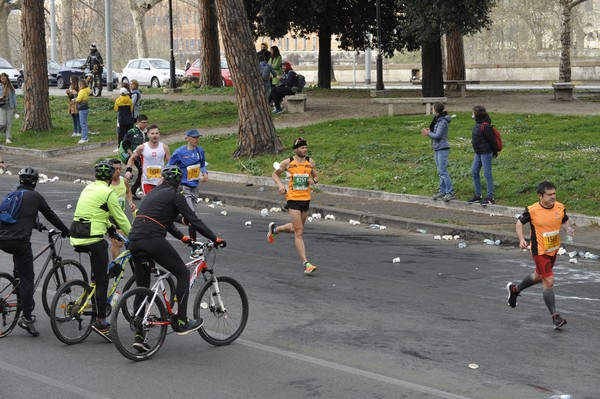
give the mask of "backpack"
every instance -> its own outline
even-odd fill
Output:
[[[261,74],[263,81],[270,81],[271,79],[271,73],[270,69],[271,69],[268,64],[263,64],[265,65],[261,65]]]
[[[306,84],[306,80],[304,76],[305,75],[297,74],[298,82],[297,81],[298,92],[302,92]]]
[[[495,125],[490,125],[486,122],[483,122],[480,129],[482,134],[484,132],[485,126],[485,125],[489,125],[491,129],[497,146],[498,152],[502,151],[503,147],[503,144],[500,131],[497,129]]]
[[[7,194],[0,204],[0,222],[7,224],[15,224],[17,221],[18,214],[22,204],[24,190],[16,190],[18,191],[13,191]]]

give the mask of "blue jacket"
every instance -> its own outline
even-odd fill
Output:
[[[449,149],[450,147],[448,140],[448,125],[451,121],[451,116],[445,115],[438,118],[433,131],[430,131],[428,135],[431,139],[432,147],[434,151]]]
[[[4,97],[6,94],[6,103],[5,108],[14,109],[16,109],[17,105],[16,98],[16,94],[14,91],[8,90],[7,89],[7,93],[4,93],[4,89],[2,85],[0,85],[0,89],[2,90],[2,95],[0,96]]]

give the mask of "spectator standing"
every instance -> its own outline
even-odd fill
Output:
[[[191,61],[189,57],[186,59],[185,66],[185,71],[187,71],[191,66]]]
[[[272,46],[269,60],[267,63],[271,65],[276,72],[276,76],[272,78],[271,84],[272,89],[279,84],[279,78],[283,75],[282,64],[282,57],[279,50],[278,46]],[[273,103],[273,95],[271,90],[271,94],[269,98],[269,103]]]
[[[258,53],[260,54],[258,58],[259,62],[259,69],[261,77],[263,81],[264,86],[267,100],[269,99],[271,91],[271,79],[278,75],[271,65],[266,62],[262,54]]]
[[[5,73],[0,73],[0,84],[2,92],[1,97],[4,101],[4,105],[0,107],[0,132],[5,133],[5,140],[6,144],[12,144],[12,139],[11,130],[14,119],[16,107],[17,107],[15,90],[7,74]]]
[[[263,43],[265,42],[261,43],[261,47],[260,51],[257,52],[257,57],[263,56],[265,62],[269,62],[271,54],[268,49],[267,43]]]
[[[66,90],[66,94],[69,100],[69,104],[68,111],[72,118],[73,124],[73,130],[72,137],[81,137],[81,128],[79,116],[79,112],[77,109],[77,103],[73,100],[77,98],[79,87],[79,78],[73,74],[70,78],[70,86]]]
[[[130,96],[129,91],[125,86],[120,89],[120,96],[115,100],[114,107],[114,111],[118,113],[117,119],[118,133],[118,147],[123,140],[125,135],[133,126],[133,119],[132,115],[134,107]]]
[[[34,337],[40,336],[36,326],[36,318],[32,313],[34,309],[34,262],[31,244],[31,232],[36,227],[39,211],[51,223],[62,232],[62,238],[69,236],[69,229],[52,210],[42,195],[34,190],[39,178],[38,172],[32,168],[26,167],[19,172],[19,180],[20,184],[16,190],[24,190],[21,206],[18,212],[17,223],[13,224],[0,223],[0,250],[12,255],[14,264],[15,276],[20,279],[19,294],[23,314],[17,324]]]
[[[519,245],[521,249],[527,249],[528,244],[524,237],[524,224],[531,223],[531,236],[530,251],[536,266],[534,271],[531,275],[524,278],[517,286],[510,281],[506,286],[508,293],[508,305],[514,309],[517,304],[517,297],[525,289],[541,282],[543,283],[543,299],[552,317],[554,328],[559,329],[567,324],[566,320],[560,317],[555,308],[554,279],[553,268],[560,245],[560,229],[564,230],[567,235],[572,238],[574,233],[567,216],[565,206],[561,203],[556,201],[556,188],[554,184],[548,181],[544,181],[538,186],[537,193],[540,201],[527,207],[516,223],[516,232],[519,239]]]
[[[438,102],[433,105],[432,109],[435,114],[429,128],[422,129],[421,134],[431,138],[431,142],[434,153],[434,159],[436,164],[439,181],[438,192],[431,198],[437,200],[441,199],[447,202],[451,200],[455,199],[454,192],[451,179],[447,169],[448,160],[450,151],[450,146],[448,140],[448,126],[451,121],[451,117],[446,113],[444,104]]]
[[[142,94],[140,90],[139,89],[139,84],[137,80],[133,79],[130,82],[130,94],[134,109],[133,110],[133,119],[136,120],[138,115],[140,114],[141,100]]]
[[[146,195],[159,184],[161,177],[161,173],[164,166],[170,160],[170,150],[168,146],[160,141],[160,128],[156,125],[152,125],[148,127],[148,135],[149,141],[136,147],[127,163],[125,178],[130,180],[132,176],[132,167],[135,161],[138,157],[142,157],[142,192]]]
[[[495,203],[494,194],[494,185],[492,171],[492,162],[493,158],[497,157],[498,151],[497,145],[491,127],[491,119],[484,106],[474,106],[472,117],[475,121],[475,125],[472,131],[472,145],[475,152],[471,172],[474,186],[475,194],[468,202],[473,203],[477,202],[484,206]],[[486,183],[487,194],[485,198],[482,198],[482,191],[480,175],[482,166]]]
[[[195,204],[197,203],[200,180],[204,183],[208,181],[208,175],[206,167],[205,154],[204,149],[197,145],[201,136],[198,130],[191,129],[186,132],[185,137],[187,144],[176,149],[168,163],[168,166],[176,165],[180,169],[183,175],[180,185],[181,192],[185,198],[191,210],[195,212]],[[193,225],[189,225],[189,236],[195,241],[197,237],[196,231]]]
[[[148,141],[147,132],[148,117],[141,113],[137,118],[137,122],[135,126],[127,132],[120,146],[122,160],[127,164],[130,157],[138,146]],[[137,200],[141,199],[137,195],[137,190],[141,187],[142,167],[141,159],[137,158],[134,163],[138,173],[135,181],[131,188],[133,195],[133,199]]]
[[[283,76],[280,81],[278,86],[274,87],[272,90],[273,101],[275,106],[274,114],[277,114],[283,112],[281,108],[281,103],[283,99],[286,95],[294,95],[297,93],[291,88],[298,87],[298,77],[295,71],[293,71],[292,66],[290,62],[287,61],[283,63]]]
[[[79,90],[76,99],[71,100],[76,102],[76,106],[79,113],[79,117],[81,130],[81,138],[78,142],[78,144],[83,144],[88,142],[88,130],[89,100],[91,93],[91,91],[87,84],[86,79],[80,79],[78,85],[79,83]]]

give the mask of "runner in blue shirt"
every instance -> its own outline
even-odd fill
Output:
[[[197,203],[199,183],[200,181],[204,182],[208,182],[208,176],[205,159],[204,149],[198,145],[200,134],[198,130],[194,129],[190,129],[186,133],[185,137],[187,144],[175,150],[170,159],[168,165],[177,165],[183,173],[183,177],[180,187],[185,198],[191,209],[195,212],[195,204]],[[189,236],[195,241],[197,237],[196,232],[193,226],[189,226]]]

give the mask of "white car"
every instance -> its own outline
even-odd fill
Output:
[[[156,58],[143,58],[130,60],[122,71],[121,82],[126,83],[134,79],[138,81],[139,86],[159,87],[168,85],[170,78],[170,64],[167,60]],[[176,77],[183,78],[184,74],[184,70],[176,69],[175,72]]]
[[[6,73],[8,76],[10,81],[13,85],[13,86],[17,87],[20,73],[6,60],[2,58],[0,58],[0,73]]]

